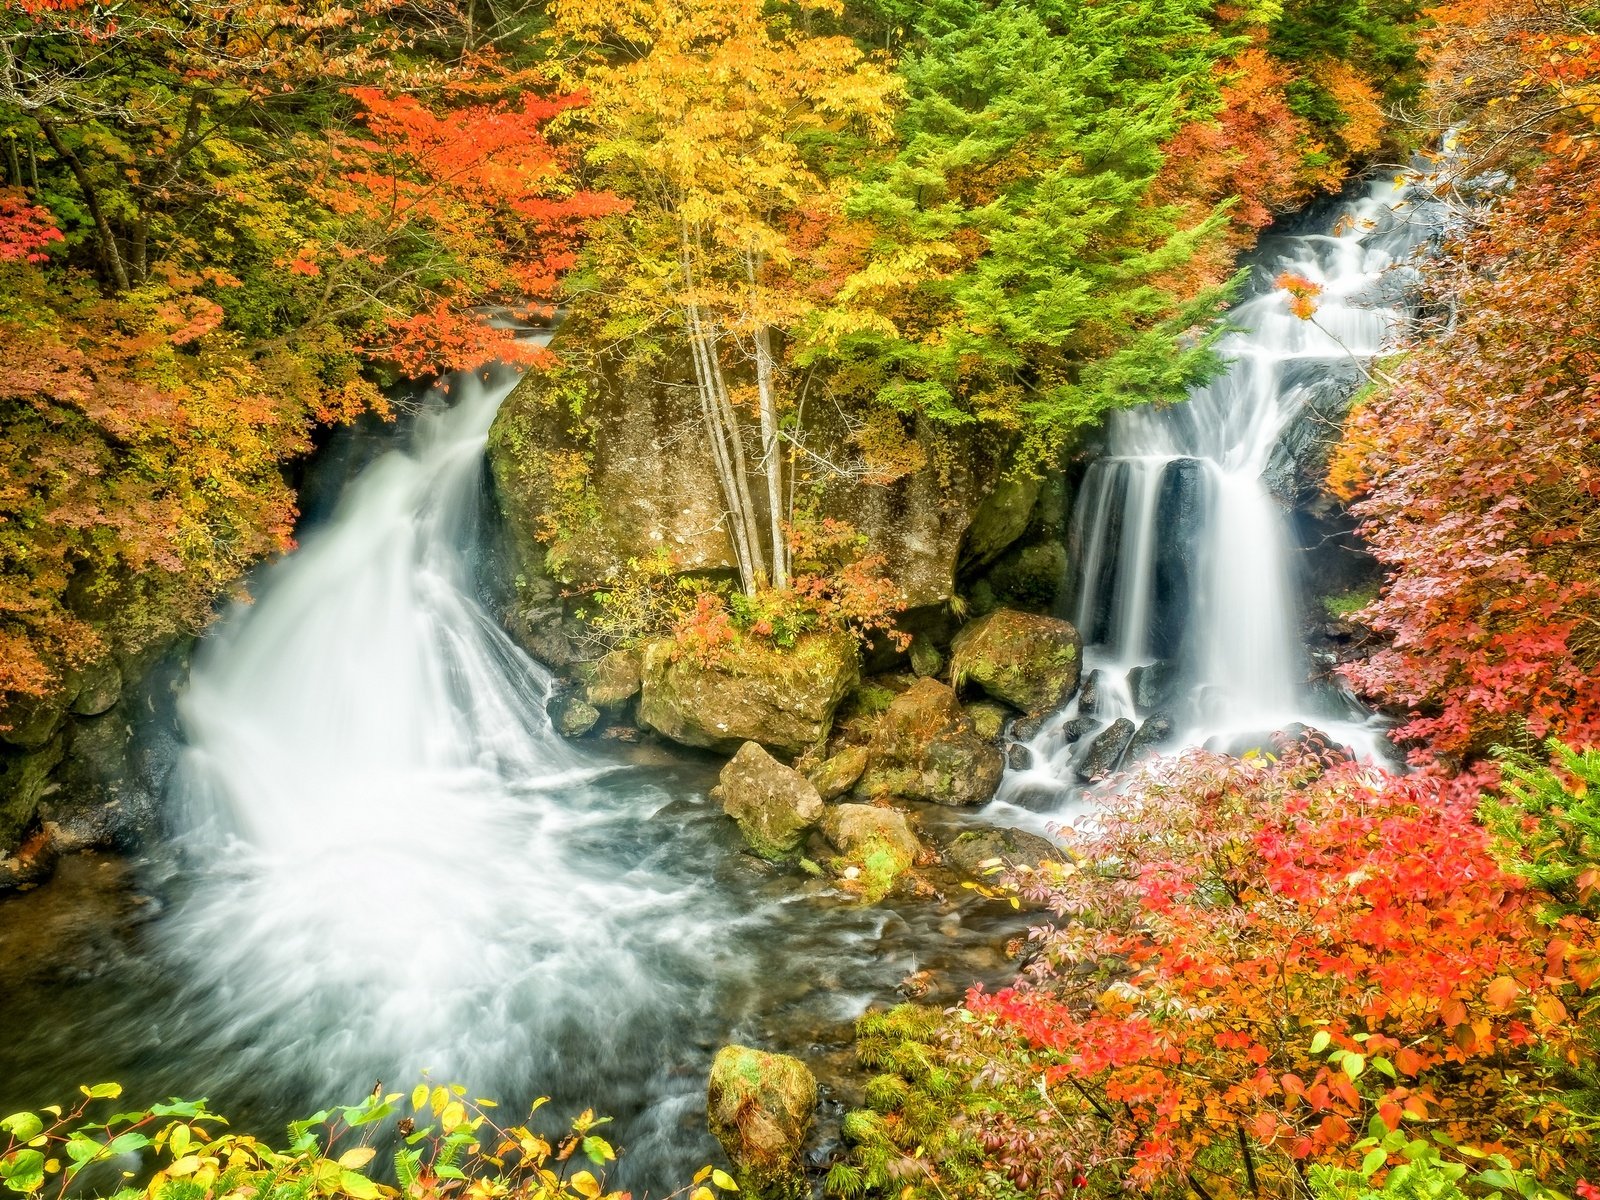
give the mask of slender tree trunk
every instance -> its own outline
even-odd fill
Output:
[[[8,134],[6,138],[7,156],[7,177],[9,186],[22,189],[25,185],[15,134]]]
[[[127,292],[131,286],[128,272],[112,226],[99,200],[98,194],[80,160],[65,144],[53,122],[42,118],[36,118],[50,145],[68,166],[83,194],[96,228],[98,247],[117,292]]]
[[[773,553],[772,583],[780,589],[789,587],[788,550],[784,529],[783,466],[773,380],[773,360],[768,329],[762,327],[755,334],[756,360],[764,471],[766,479]]]
[[[142,285],[148,278],[148,244],[151,219],[147,211],[141,210],[136,220],[131,241],[129,257],[129,273],[134,283]]]

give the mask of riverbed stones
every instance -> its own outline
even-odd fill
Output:
[[[731,1044],[719,1050],[712,1063],[707,1092],[708,1125],[734,1167],[734,1174],[743,1194],[768,1200],[791,1200],[805,1194],[802,1153],[818,1100],[818,1085],[813,1073],[798,1059]]]
[[[922,850],[921,844],[912,830],[905,814],[897,809],[865,804],[848,803],[826,807],[820,823],[823,834],[842,857],[833,864],[836,874],[845,874],[868,902],[875,902],[887,895],[899,878],[912,868]]]
[[[1078,685],[1081,667],[1081,638],[1069,621],[1001,608],[965,626],[952,642],[951,681],[959,688],[972,683],[994,698],[1008,703],[1023,712],[1041,712],[1058,708],[1072,696]]]
[[[1100,669],[1093,669],[1083,678],[1078,700],[1078,710],[1081,715],[1088,716],[1097,715],[1100,711],[1102,700],[1103,674]]]
[[[724,812],[736,822],[749,847],[760,857],[776,861],[794,855],[806,833],[817,824],[825,809],[816,788],[800,773],[776,760],[754,741],[746,742],[723,768],[712,796],[722,802]]]
[[[671,641],[653,642],[644,650],[638,718],[642,724],[681,744],[728,753],[751,740],[788,759],[825,740],[839,703],[857,682],[859,667],[855,642],[846,634],[816,634],[802,636],[791,649],[779,649],[749,641],[724,651],[710,664],[680,652]]]
[[[936,680],[923,678],[896,698],[880,718],[869,746],[870,764],[855,790],[864,799],[889,796],[954,806],[978,805],[987,802],[997,791],[1005,766],[1000,746],[982,737],[960,705],[953,689]]]
[[[807,777],[825,802],[834,800],[848,792],[859,780],[869,764],[869,755],[866,746],[848,746],[810,771]]]
[[[982,881],[1002,871],[1023,868],[1036,871],[1042,862],[1063,860],[1064,856],[1058,846],[1045,837],[1015,828],[992,828],[963,832],[944,848],[943,857],[951,867],[969,878]]]
[[[546,706],[552,725],[559,734],[569,739],[583,737],[595,728],[601,717],[600,710],[577,695],[568,693],[553,696]]]
[[[1076,772],[1080,781],[1091,782],[1105,778],[1115,772],[1136,732],[1135,722],[1127,718],[1117,718],[1090,742],[1083,757],[1076,766]]]
[[[1146,719],[1129,742],[1124,758],[1125,765],[1132,766],[1170,741],[1175,731],[1175,723],[1172,717],[1165,713],[1157,713]]]
[[[965,705],[965,710],[979,735],[988,740],[998,740],[1012,714],[1006,706],[991,702],[980,701]]]

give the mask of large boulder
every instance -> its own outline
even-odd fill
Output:
[[[732,1163],[741,1191],[756,1197],[790,1198],[805,1194],[802,1153],[818,1100],[818,1082],[801,1060],[732,1044],[719,1050],[713,1061],[708,1086],[708,1125]]]
[[[632,649],[623,649],[610,652],[588,666],[583,673],[585,682],[584,699],[590,705],[603,711],[614,711],[622,708],[638,694],[642,685],[642,657],[639,651]]]
[[[799,639],[791,649],[778,649],[750,640],[726,651],[710,666],[680,653],[671,641],[654,642],[644,650],[638,720],[675,742],[727,753],[752,740],[785,757],[794,757],[826,739],[837,706],[858,680],[858,657],[854,640],[844,634],[812,634]]]
[[[1081,638],[1071,623],[1052,617],[1000,609],[966,625],[953,641],[951,663],[952,680],[958,688],[969,683],[1025,712],[1048,711],[1062,706],[1077,689],[1081,667]]]
[[[895,809],[873,805],[847,804],[827,807],[820,822],[823,833],[842,858],[833,865],[836,872],[845,876],[867,901],[875,902],[889,893],[897,879],[912,868],[922,850],[921,844],[911,829],[905,814]]]
[[[1063,860],[1064,854],[1057,845],[1045,837],[1016,828],[991,828],[964,832],[945,847],[944,857],[951,867],[970,878],[980,881],[1003,871],[1020,869],[1037,870],[1042,862]]]
[[[1004,772],[1004,759],[999,746],[980,735],[951,688],[934,679],[922,679],[897,697],[879,719],[869,747],[870,765],[855,790],[863,798],[890,796],[956,806],[983,804],[994,796]]]
[[[816,789],[802,774],[772,758],[759,744],[747,741],[722,770],[712,796],[722,802],[724,812],[737,823],[750,849],[765,859],[778,860],[794,854],[804,837],[823,815],[824,805]]]

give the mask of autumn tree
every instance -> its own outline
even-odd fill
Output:
[[[794,282],[797,260],[794,221],[834,208],[838,194],[818,160],[817,144],[847,133],[870,140],[885,138],[896,79],[844,37],[810,32],[811,22],[839,14],[838,0],[822,0],[795,10],[774,10],[755,0],[673,0],[669,3],[594,4],[583,0],[561,0],[553,6],[553,35],[580,51],[571,77],[591,98],[583,117],[587,159],[599,184],[633,202],[628,214],[599,225],[587,259],[587,285],[604,292],[610,332],[633,336],[670,327],[688,348],[700,412],[728,513],[729,532],[743,585],[752,592],[765,582],[782,589],[790,584],[785,418],[794,402],[787,392],[780,345],[809,304]],[[760,437],[754,463],[744,433],[742,378],[751,377]]]

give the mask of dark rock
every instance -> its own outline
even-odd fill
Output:
[[[895,699],[880,719],[869,747],[870,765],[855,790],[863,798],[890,796],[949,805],[976,805],[990,800],[998,788],[1005,767],[999,746],[981,737],[959,703],[953,690],[936,680],[923,679]]]
[[[763,859],[780,860],[797,851],[805,834],[820,821],[825,807],[815,787],[795,770],[778,762],[755,742],[746,742],[723,768],[713,798],[721,800],[725,814],[734,819],[750,848]]]
[[[1016,741],[1030,742],[1036,737],[1043,727],[1050,714],[1044,713],[1036,713],[1019,718],[1013,722],[1011,729],[1012,736]]]
[[[998,481],[978,506],[966,531],[960,556],[963,568],[981,567],[990,564],[1017,541],[1027,530],[1042,487],[1038,479],[1004,479]]]
[[[1083,757],[1076,766],[1076,772],[1079,779],[1085,782],[1091,782],[1105,778],[1116,771],[1136,732],[1135,724],[1127,718],[1118,718],[1090,742]]]
[[[1097,715],[1100,711],[1103,676],[1101,670],[1095,669],[1087,673],[1083,680],[1079,696],[1078,710],[1080,714],[1087,716]]]
[[[958,689],[970,683],[1024,712],[1045,712],[1061,707],[1076,690],[1081,669],[1081,642],[1077,630],[1069,623],[1056,618],[1001,609],[970,623],[956,636],[951,650],[951,680]]]
[[[1171,662],[1162,661],[1131,669],[1128,676],[1129,691],[1136,709],[1142,713],[1149,713],[1170,708],[1178,698],[1183,676],[1177,665]]]
[[[1032,761],[1032,754],[1028,747],[1020,743],[1012,742],[1006,747],[1006,759],[1007,765],[1010,769],[1020,771],[1028,769]]]
[[[645,649],[638,720],[678,743],[728,752],[751,740],[791,758],[826,740],[839,701],[857,684],[858,660],[854,640],[846,635],[811,634],[800,639],[792,648],[779,650],[748,642],[710,667],[676,653],[672,642],[655,642]]]
[[[919,677],[930,677],[937,676],[944,666],[944,655],[931,640],[921,635],[913,636],[909,651],[910,662],[914,674]]]
[[[845,748],[809,772],[808,777],[823,801],[831,801],[849,791],[861,777],[870,762],[866,746],[852,746]]]
[[[802,1154],[819,1096],[818,1082],[804,1063],[793,1057],[768,1053],[732,1044],[717,1051],[708,1080],[708,1125],[732,1164],[742,1193],[754,1197],[796,1197],[806,1194]]]
[[[1152,593],[1152,607],[1149,651],[1166,659],[1178,656],[1184,648],[1188,621],[1199,586],[1200,557],[1210,502],[1210,489],[1204,462],[1193,458],[1182,458],[1171,461],[1163,471],[1157,500],[1156,527],[1160,541],[1157,548]]]
[[[1175,731],[1175,722],[1168,714],[1158,713],[1145,720],[1129,743],[1124,758],[1125,765],[1131,766],[1169,742]]]
[[[1099,728],[1102,722],[1097,716],[1077,716],[1063,724],[1061,731],[1061,736],[1064,744],[1073,744],[1083,737]]]
[[[120,670],[113,659],[108,658],[82,671],[80,676],[69,684],[69,689],[76,693],[71,705],[71,712],[81,716],[97,716],[106,712],[116,704],[122,693],[123,681]]]
[[[1113,620],[1112,605],[1117,567],[1117,548],[1121,543],[1123,518],[1129,483],[1128,463],[1103,458],[1091,463],[1077,498],[1083,512],[1074,524],[1068,558],[1079,565],[1083,575],[1079,582],[1076,610],[1083,623],[1080,632],[1086,644],[1101,644],[1109,641]]]
[[[951,867],[969,878],[981,880],[1000,870],[1012,870],[1023,867],[1036,871],[1044,861],[1061,861],[1065,857],[1059,847],[1047,838],[1015,828],[997,828],[963,832],[944,848],[943,856]]]

